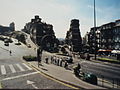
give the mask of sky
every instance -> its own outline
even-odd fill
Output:
[[[22,30],[26,23],[30,22],[31,19],[34,18],[35,15],[40,15],[38,16],[42,18],[42,21],[53,25],[53,28],[55,32],[55,34],[57,38],[65,38],[66,34],[70,27],[70,21],[73,19],[79,19],[81,36],[83,37],[86,33],[86,32],[90,31],[90,28],[93,27],[93,4],[94,0],[0,0],[0,25],[7,26],[12,22],[14,22],[16,30]],[[96,10],[97,26],[99,26],[106,23],[113,22],[118,19],[120,19],[120,0],[96,0]]]

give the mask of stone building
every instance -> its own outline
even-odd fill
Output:
[[[39,16],[36,15],[34,19],[31,19],[31,22],[30,22],[25,25],[23,30],[21,31],[28,32],[26,33],[30,34],[30,36],[32,40],[36,45],[40,46],[45,50],[49,51],[53,51],[57,50],[59,43],[59,41],[56,37],[54,32],[53,27],[51,24],[47,24],[41,21],[41,17],[40,19]]]
[[[65,40],[66,44],[70,46],[71,50],[71,51],[76,52],[80,52],[82,48],[81,45],[82,47],[82,41],[80,33],[79,24],[79,20],[75,19],[71,20],[71,22],[69,32],[68,30],[66,36]]]

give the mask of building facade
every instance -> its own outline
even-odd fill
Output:
[[[8,26],[4,26],[0,25],[0,35],[7,35],[11,32],[15,31],[15,25],[13,21],[12,24],[11,22],[8,28]],[[14,24],[14,25],[13,26],[13,24]]]
[[[36,45],[41,46],[44,50],[49,51],[53,51],[57,50],[59,42],[59,41],[56,37],[54,32],[53,27],[51,24],[47,24],[43,22],[41,22],[41,18],[38,17],[40,16],[35,16],[35,18],[30,20],[32,21],[30,22],[25,25],[23,30],[21,31],[28,32],[26,33],[30,34],[31,39]]]
[[[80,52],[82,48],[81,45],[82,47],[82,41],[79,27],[80,25],[79,24],[79,20],[75,19],[71,20],[71,22],[69,32],[68,30],[66,36],[65,40],[66,44],[70,46],[71,50],[71,51],[76,52]]]
[[[90,50],[88,50],[92,53],[96,52],[95,51],[95,46],[96,48],[96,50],[102,49],[109,50],[120,50],[120,20],[116,20],[115,22],[111,22],[100,26],[98,28],[97,26],[95,30],[93,26],[93,29],[92,27],[89,33],[88,34],[88,43],[90,47]],[[96,36],[96,40],[95,38]]]

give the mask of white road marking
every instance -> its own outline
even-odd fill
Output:
[[[10,68],[12,72],[13,73],[17,72],[16,71],[14,67],[12,66],[14,65],[9,65]]]
[[[21,63],[27,68],[29,69],[27,70],[31,70],[33,69],[29,67],[29,66],[24,63]]]
[[[39,73],[40,72],[33,72],[31,73],[25,74],[17,76],[5,78],[0,81],[3,81],[10,80],[19,78],[31,75]]]
[[[39,88],[34,85],[35,82],[28,80],[27,79],[27,84],[30,85],[31,85],[36,89],[37,89]]]
[[[4,65],[1,65],[1,74],[4,75],[6,74],[6,70]]]
[[[16,64],[16,66],[22,71],[26,71],[19,65],[21,64]]]

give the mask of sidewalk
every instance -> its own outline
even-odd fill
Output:
[[[73,72],[69,70],[66,70],[65,68],[51,64],[47,64],[43,62],[42,61],[42,66],[41,66],[38,68],[38,65],[36,61],[32,61],[34,62],[29,62],[30,65],[37,69],[39,69],[39,71],[40,71],[45,74],[56,79],[58,79],[58,80],[71,85],[80,87],[86,89],[105,89],[105,88],[93,85],[85,82],[81,80],[74,76]]]
[[[60,81],[68,84],[71,85],[78,87],[81,87],[82,90],[83,88],[86,89],[105,89],[105,88],[93,85],[85,82],[79,79],[74,75],[72,71],[68,70],[65,69],[65,68],[51,64],[47,64],[43,62],[42,63],[42,67],[41,65],[38,69],[38,65],[37,61],[33,61],[28,63],[33,67],[37,69],[43,73],[51,77]],[[30,39],[28,43],[30,43],[32,47],[33,48],[37,48],[37,47]],[[54,55],[53,54],[46,52],[44,52],[50,55]],[[31,38],[29,37],[28,37],[29,39]]]

